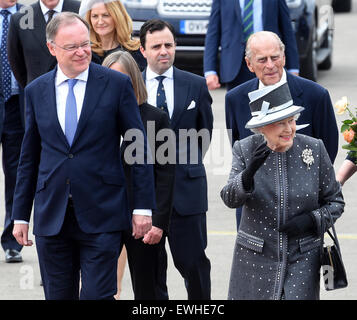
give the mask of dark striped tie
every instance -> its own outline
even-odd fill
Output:
[[[244,4],[243,15],[243,33],[244,41],[246,42],[250,35],[254,33],[253,14],[253,0],[245,0]]]

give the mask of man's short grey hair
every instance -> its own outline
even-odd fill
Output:
[[[260,127],[254,128],[249,129],[255,134],[262,134],[262,133],[260,129],[264,127],[264,126]],[[297,121],[300,116],[300,113],[298,113],[294,115],[294,120]]]
[[[279,45],[281,52],[284,53],[285,51],[285,46],[284,44],[276,33],[269,31],[262,31],[254,33],[248,38],[245,51],[245,55],[249,61],[252,57],[251,43],[254,38],[264,36],[266,37],[270,35],[272,37],[276,39]]]
[[[51,21],[48,24],[46,28],[46,38],[47,42],[53,42],[56,36],[59,29],[62,25],[68,25],[75,24],[78,20],[82,22],[85,25],[89,32],[90,28],[89,25],[85,19],[84,19],[79,15],[75,13],[71,12],[61,12],[53,17]]]

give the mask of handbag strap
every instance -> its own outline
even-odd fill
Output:
[[[338,250],[340,251],[340,248],[339,243],[332,216],[328,208],[324,208],[326,213],[326,215],[330,223],[330,226],[326,223],[324,218],[322,213],[321,216],[321,247],[320,245],[321,250],[320,255],[322,259],[323,250],[324,238],[324,233],[327,232],[330,237],[333,241]],[[330,227],[332,230],[332,234],[329,230]],[[325,230],[326,228],[326,232]]]

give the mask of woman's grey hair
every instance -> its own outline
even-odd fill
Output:
[[[109,68],[115,63],[120,64],[125,70],[128,75],[131,79],[137,101],[139,105],[147,101],[147,92],[145,84],[141,73],[137,64],[135,60],[129,52],[121,50],[119,50],[112,53],[104,59],[102,65]]]
[[[279,45],[279,47],[282,53],[286,52],[285,51],[285,46],[284,44],[276,33],[269,31],[259,31],[261,32],[254,33],[249,37],[246,44],[245,55],[248,59],[249,61],[252,57],[252,53],[251,46],[252,41],[256,38],[261,38],[265,37],[266,38],[270,36],[271,37],[277,41]]]
[[[75,24],[78,20],[82,22],[86,27],[88,30],[88,34],[90,29],[89,25],[85,19],[84,19],[79,15],[75,13],[71,12],[61,12],[53,17],[51,21],[48,24],[46,28],[46,38],[47,42],[53,42],[56,36],[59,29],[62,25],[68,25]]]
[[[262,127],[251,128],[250,130],[255,134],[259,134],[263,135],[260,129],[264,127],[265,126],[260,126]],[[294,115],[294,120],[297,121],[300,116],[300,113],[298,113]]]

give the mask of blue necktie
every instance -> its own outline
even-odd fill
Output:
[[[78,80],[76,79],[68,79],[68,93],[66,102],[65,115],[65,135],[70,146],[72,145],[73,139],[76,131],[77,125],[77,110],[76,101],[73,89],[74,85],[76,84]]]
[[[2,74],[3,88],[3,92],[5,100],[6,102],[11,96],[11,71],[7,55],[7,40],[8,30],[9,26],[8,17],[11,13],[7,10],[2,10],[0,13],[3,17],[2,28],[1,47],[0,51],[2,64]]]
[[[253,14],[253,0],[246,0],[244,1],[243,18],[243,33],[244,41],[246,42],[250,35],[254,33]]]
[[[159,82],[158,88],[157,91],[157,95],[156,106],[167,113],[169,115],[166,98],[165,91],[163,84],[163,80],[167,77],[163,76],[157,76],[156,78]]]

